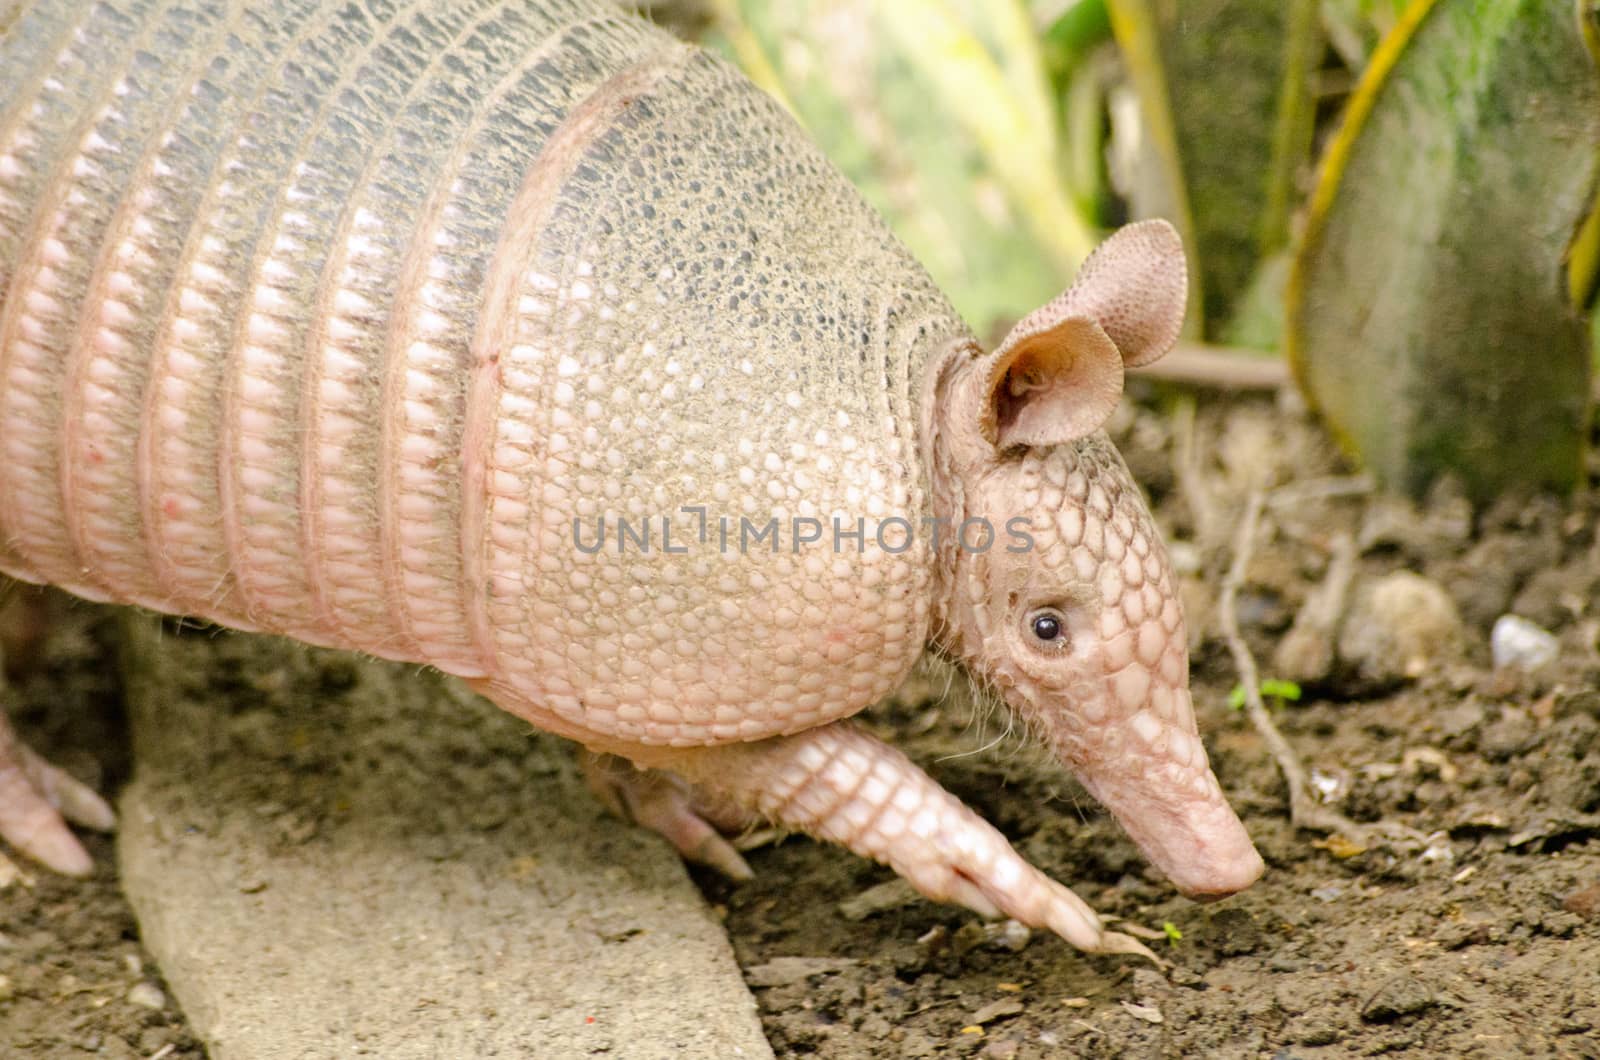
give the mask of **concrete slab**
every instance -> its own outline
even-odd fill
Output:
[[[144,937],[193,1025],[217,1060],[378,1056],[390,1060],[429,1057],[768,1057],[772,1055],[724,934],[672,852],[659,839],[604,816],[588,796],[564,747],[431,673],[261,638],[208,631],[178,635],[150,618],[129,618],[125,663],[137,773],[121,804],[120,867]]]

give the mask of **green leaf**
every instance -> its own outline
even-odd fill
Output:
[[[1249,285],[1259,260],[1287,246],[1297,176],[1309,162],[1314,105],[1309,76],[1322,44],[1314,0],[1109,0],[1113,27],[1139,94],[1145,137],[1165,186],[1153,192],[1135,189],[1135,214],[1164,214],[1180,225],[1195,265],[1192,306],[1204,335],[1215,335]]]
[[[1589,387],[1589,352],[1584,320],[1569,302],[1574,281],[1564,272],[1575,234],[1592,207],[1600,161],[1600,76],[1585,47],[1574,0],[1416,0],[1374,56],[1328,151],[1288,287],[1288,352],[1303,388],[1348,450],[1392,487],[1420,494],[1441,471],[1455,471],[1478,501],[1515,487],[1570,488],[1579,480]]]
[[[1168,940],[1171,945],[1175,946],[1182,940],[1183,936],[1182,932],[1176,925],[1169,921],[1163,921],[1162,925],[1162,929]]]
[[[1032,6],[1035,19],[1045,22],[1042,38],[1045,54],[1055,63],[1064,68],[1071,65],[1111,36],[1110,18],[1104,0],[1037,0]]]
[[[1297,701],[1301,698],[1302,691],[1299,685],[1292,681],[1280,679],[1263,679],[1260,685],[1260,690],[1263,696],[1280,700]]]

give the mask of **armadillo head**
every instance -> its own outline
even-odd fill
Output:
[[[1264,865],[1213,776],[1197,730],[1189,691],[1186,634],[1177,589],[1161,539],[1136,486],[1101,427],[1121,396],[1124,365],[1144,364],[1164,354],[1177,339],[1187,295],[1182,242],[1168,223],[1152,220],[1122,229],[1090,256],[1072,289],[1019,323],[997,350],[954,349],[940,370],[930,403],[936,514],[950,522],[940,549],[944,584],[941,645],[1002,694],[1180,890],[1197,897],[1223,896],[1246,887],[1260,875]]]

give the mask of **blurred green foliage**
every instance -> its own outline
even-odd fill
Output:
[[[1582,443],[1589,365],[1575,376],[1569,355],[1526,346],[1541,329],[1518,320],[1559,318],[1540,343],[1571,334],[1593,294],[1600,237],[1595,181],[1600,135],[1585,108],[1594,108],[1596,5],[1589,0],[703,0],[712,15],[707,38],[789,107],[930,270],[982,337],[991,338],[1060,289],[1104,232],[1133,217],[1166,216],[1179,226],[1192,255],[1191,338],[1275,352],[1292,329],[1316,321],[1317,335],[1299,335],[1298,377],[1354,454],[1395,485],[1415,489],[1442,468],[1462,471],[1486,493],[1525,481],[1559,482],[1542,453],[1565,469]],[[1446,313],[1404,332],[1398,345],[1363,333],[1355,349],[1337,337],[1403,302],[1421,319],[1451,291],[1469,318],[1495,324],[1452,332]],[[1431,442],[1394,448],[1343,425],[1341,402],[1372,422],[1407,422],[1427,408]],[[1313,256],[1332,239],[1384,274],[1360,284],[1361,259],[1348,257],[1345,272],[1320,269]],[[1535,412],[1561,387],[1572,392],[1549,416],[1560,428],[1534,431]],[[1450,445],[1452,416],[1476,416],[1470,445]],[[1323,377],[1357,363],[1348,392],[1333,395]],[[1457,89],[1429,93],[1434,69]],[[1321,241],[1307,249],[1307,219]]]
[[[1298,379],[1340,439],[1388,484],[1419,495],[1443,469],[1455,471],[1478,501],[1516,487],[1568,488],[1580,482],[1590,409],[1591,339],[1573,299],[1583,297],[1586,251],[1576,236],[1595,207],[1600,164],[1600,74],[1587,51],[1573,0],[1417,0],[1381,44],[1328,148],[1288,287],[1288,347]]]
[[[1022,0],[805,0],[793,3],[717,0],[718,26],[713,36],[754,78],[787,103],[832,159],[883,214],[981,332],[1020,315],[1054,295],[1096,242],[1103,183],[1097,150],[1074,155],[1065,148],[1070,117],[1100,123],[1101,101],[1091,91],[1087,102],[1074,96],[1071,82],[1109,32],[1100,3],[1066,5],[1059,34],[1042,33]]]

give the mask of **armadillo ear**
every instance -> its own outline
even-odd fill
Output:
[[[1035,313],[1018,325],[996,351],[988,357],[982,392],[987,398],[981,431],[996,447],[1054,445],[1085,436],[1098,429],[1115,409],[1123,389],[1123,360],[1115,344],[1096,321],[1077,316],[1056,318],[1044,325]]]
[[[1148,220],[1123,227],[1098,247],[1084,263],[1073,285],[1056,299],[1023,318],[988,359],[983,393],[987,400],[981,431],[995,445],[1051,445],[1087,435],[1100,427],[1114,410],[1123,388],[1123,367],[1147,364],[1164,355],[1178,339],[1187,300],[1187,270],[1181,239],[1173,226],[1162,220]]]
[[[1126,366],[1140,366],[1157,360],[1172,348],[1180,333],[1187,301],[1187,270],[1182,241],[1176,229],[1165,220],[1155,219],[1124,226],[1098,247],[1086,260],[1073,284],[1063,295],[1027,319],[1055,310],[1060,316],[1081,316],[1098,322],[1120,351]]]

